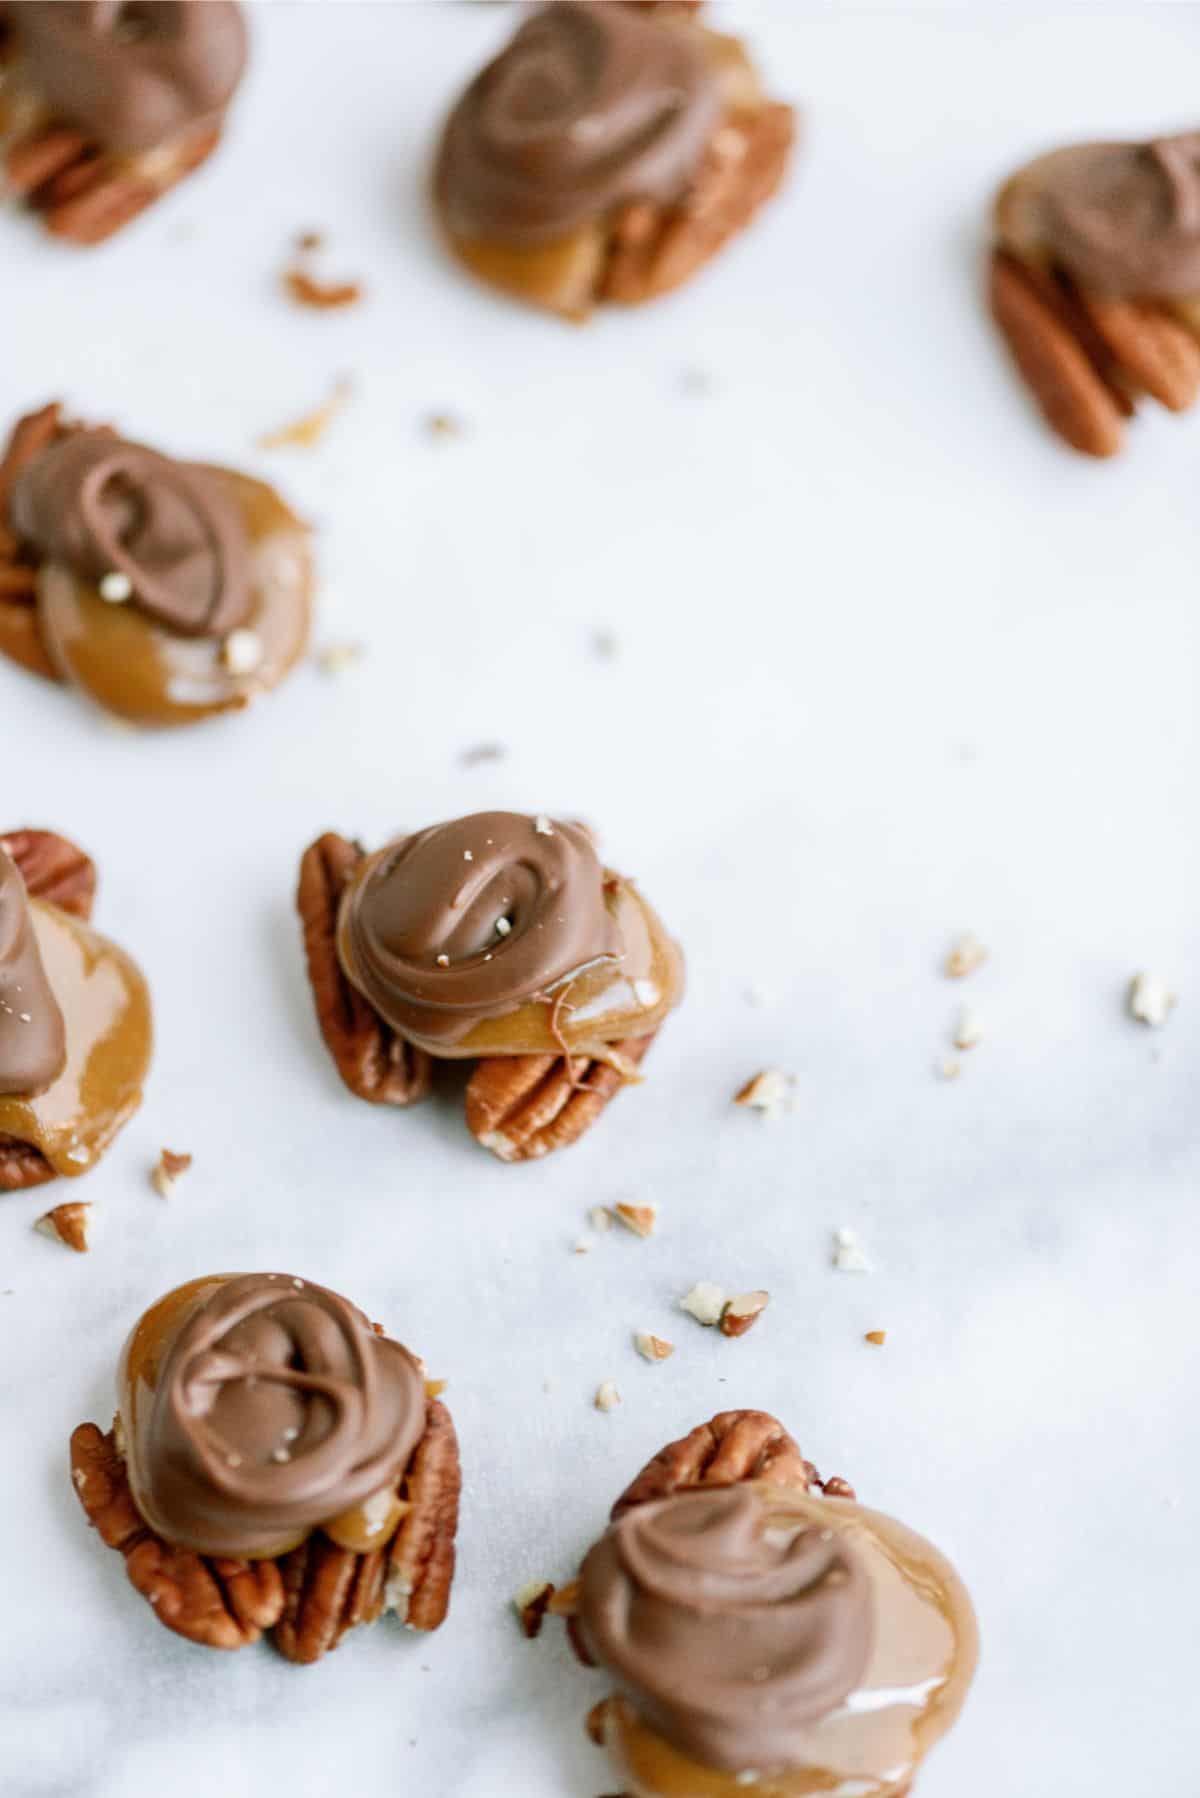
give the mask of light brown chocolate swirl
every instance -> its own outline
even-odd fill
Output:
[[[694,1490],[634,1507],[620,1517],[590,1552],[583,1566],[578,1626],[589,1655],[612,1674],[649,1726],[697,1763],[732,1772],[786,1769],[802,1762],[809,1724],[835,1710],[858,1685],[870,1660],[874,1630],[872,1588],[864,1566],[843,1538],[790,1512],[785,1497],[745,1485],[723,1490]]]
[[[1036,168],[1040,198],[1041,236],[1050,253],[1072,277],[1097,295],[1110,298],[1194,297],[1200,295],[1200,131],[1142,143],[1098,143],[1074,146],[1043,158]]]
[[[550,242],[628,202],[648,199],[667,206],[681,199],[718,119],[721,101],[698,38],[686,29],[601,0],[559,0],[522,25],[509,45],[471,84],[448,120],[439,155],[435,186],[452,234],[522,246]]]
[[[34,931],[24,879],[12,857],[0,846],[0,1094],[30,1096],[44,1092],[63,1071],[67,1055],[64,1019],[48,980]]]
[[[340,943],[345,973],[381,1016],[398,1032],[452,1044],[468,1035],[481,1020],[502,1017],[548,994],[582,969],[619,958],[622,942],[605,902],[604,873],[590,835],[581,825],[492,811],[437,825],[391,844],[369,859],[345,898]]]
[[[425,1428],[426,1398],[421,1368],[404,1347],[373,1332],[366,1318],[344,1298],[320,1286],[282,1274],[248,1274],[202,1282],[181,1292],[190,1299],[159,1349],[154,1312],[137,1327],[126,1350],[124,1383],[128,1386],[127,1449],[131,1482],[141,1513],[167,1540],[201,1552],[233,1556],[272,1555],[399,1481]]]
[[[251,604],[250,556],[244,525],[231,497],[204,469],[174,460],[99,429],[69,434],[35,460],[18,479],[10,507],[14,529],[48,560],[59,563],[85,579],[99,583],[109,574],[125,578],[129,599],[147,616],[182,636],[223,636],[243,621]]]
[[[5,13],[40,96],[56,117],[85,131],[107,149],[128,152],[145,151],[166,143],[190,129],[217,124],[240,80],[246,62],[246,31],[241,8],[231,0],[23,0]]]

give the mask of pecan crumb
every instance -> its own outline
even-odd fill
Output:
[[[552,1616],[569,1617],[576,1613],[580,1592],[580,1581],[576,1579],[554,1591],[548,1602],[547,1609]]]
[[[769,1303],[769,1294],[764,1290],[757,1290],[732,1297],[722,1309],[719,1328],[726,1337],[738,1337],[745,1334],[755,1323]]]
[[[1158,1028],[1164,1025],[1177,1001],[1177,997],[1159,976],[1142,971],[1132,979],[1128,992],[1128,1006],[1130,1014],[1134,1019],[1151,1028]]]
[[[675,1351],[675,1344],[651,1332],[641,1331],[634,1334],[634,1344],[639,1354],[647,1361],[655,1363],[668,1359]]]
[[[957,1079],[961,1073],[962,1069],[961,1063],[957,1057],[947,1056],[940,1059],[935,1065],[935,1071],[940,1078],[945,1081],[951,1081]]]
[[[950,950],[945,963],[945,974],[952,978],[963,978],[977,970],[988,958],[988,951],[974,934],[966,933],[959,938]]]
[[[34,1222],[34,1229],[76,1252],[83,1253],[89,1251],[93,1208],[91,1202],[66,1202],[55,1207]]]
[[[507,753],[505,747],[498,743],[482,743],[467,748],[460,753],[459,760],[462,765],[471,766],[503,760]]]
[[[754,1109],[767,1118],[774,1118],[793,1108],[795,1095],[795,1076],[777,1069],[763,1070],[751,1078],[736,1094],[733,1102],[739,1106]]]
[[[648,1238],[655,1232],[659,1208],[654,1204],[635,1205],[626,1203],[617,1203],[613,1208],[616,1217],[631,1231],[643,1239]]]
[[[309,412],[286,424],[263,434],[257,439],[257,447],[268,450],[291,447],[314,448],[319,444],[339,412],[345,407],[351,395],[351,384],[348,378],[342,376],[336,382],[328,398]]]
[[[573,1253],[579,1256],[589,1254],[593,1246],[590,1240],[586,1238],[578,1238],[573,1245]]]
[[[964,1006],[961,1011],[953,1035],[954,1046],[961,1051],[967,1051],[979,1044],[983,1035],[979,1014],[971,1006]]]
[[[597,1410],[606,1413],[615,1409],[621,1402],[621,1396],[613,1380],[604,1380],[597,1390],[594,1400],[594,1405]]]
[[[310,309],[321,310],[339,309],[356,304],[363,298],[364,289],[360,281],[321,282],[305,268],[293,266],[284,271],[283,282],[285,291],[294,302]]]
[[[151,1182],[162,1199],[171,1199],[181,1178],[192,1167],[193,1157],[190,1153],[177,1153],[165,1148],[160,1151],[159,1161],[151,1172]]]
[[[523,1586],[514,1597],[513,1603],[526,1639],[535,1639],[540,1633],[547,1609],[556,1589],[552,1582],[545,1581],[532,1581]]]
[[[847,1228],[841,1228],[834,1233],[833,1266],[838,1271],[850,1273],[864,1273],[870,1271],[870,1266],[854,1232]]]
[[[697,1282],[680,1302],[681,1308],[701,1324],[707,1327],[714,1327],[719,1323],[727,1302],[727,1296],[721,1288],[710,1282]]]
[[[339,642],[335,641],[323,646],[314,653],[314,660],[322,673],[332,676],[342,672],[362,659],[365,652],[362,644],[350,641]]]
[[[588,1215],[592,1228],[599,1232],[605,1232],[611,1229],[613,1221],[613,1213],[606,1206],[596,1205],[591,1208]]]
[[[880,1347],[884,1345],[887,1339],[887,1334],[886,1330],[872,1330],[865,1333],[864,1340],[868,1343]]]
[[[448,413],[431,413],[425,418],[425,431],[431,439],[444,441],[464,435],[464,427],[461,420]]]

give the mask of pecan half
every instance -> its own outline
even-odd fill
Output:
[[[344,1083],[355,1095],[372,1103],[405,1106],[427,1096],[433,1075],[431,1058],[399,1037],[345,978],[336,949],[338,912],[345,885],[363,853],[361,848],[332,831],[321,836],[303,854],[296,897],[319,1027]]]
[[[597,298],[634,305],[660,296],[682,285],[732,237],[741,231],[778,188],[786,171],[797,131],[794,109],[782,104],[766,104],[758,108],[729,113],[713,136],[685,204],[667,209],[643,201],[627,206],[615,222]]]
[[[70,1445],[72,1476],[84,1512],[107,1546],[123,1554],[130,1583],[150,1602],[159,1620],[176,1634],[210,1647],[233,1650],[255,1641],[280,1618],[284,1606],[283,1582],[276,1562],[206,1557],[169,1545],[147,1527],[134,1504],[123,1461],[111,1432],[105,1436],[94,1424],[82,1424],[73,1432]]]
[[[285,1598],[284,1613],[273,1633],[274,1645],[291,1661],[308,1664],[336,1648],[350,1628],[377,1620],[385,1609],[394,1609],[409,1626],[425,1630],[437,1629],[447,1613],[454,1566],[460,1480],[457,1438],[447,1409],[434,1400],[429,1406],[426,1432],[414,1455],[402,1492],[409,1508],[389,1543],[365,1555],[339,1547],[318,1531],[281,1561]]]
[[[780,1486],[795,1485],[806,1491],[821,1484],[811,1463],[805,1460],[796,1442],[772,1415],[754,1409],[723,1412],[658,1452],[614,1504],[611,1515],[615,1519],[634,1506],[698,1486],[729,1486],[749,1480],[768,1480]]]
[[[218,126],[182,138],[169,154],[130,163],[108,155],[81,134],[53,120],[8,148],[4,171],[8,186],[39,214],[48,232],[84,248],[106,241],[206,160],[221,140]]]
[[[0,835],[0,847],[6,850],[20,869],[30,896],[43,900],[86,922],[91,917],[97,886],[97,870],[91,858],[69,839],[50,831],[34,829],[19,829]]]
[[[32,1145],[8,1135],[0,1135],[0,1193],[27,1190],[56,1179],[55,1171],[42,1153]]]
[[[579,1139],[627,1080],[610,1064],[585,1057],[532,1055],[481,1059],[466,1086],[466,1123],[480,1144],[507,1162],[538,1159]],[[650,1048],[656,1033],[624,1040],[611,1046],[625,1062],[637,1066]]]
[[[35,560],[28,554],[11,526],[9,511],[14,484],[25,467],[71,428],[63,424],[59,405],[52,404],[17,421],[0,456],[0,652],[29,671],[54,680],[60,679],[43,643],[36,612],[37,572]]]
[[[1189,329],[1163,305],[1140,301],[1118,301],[1096,298],[1077,288],[1076,297],[1122,372],[1135,385],[1172,412],[1187,411],[1200,392],[1200,345]]]

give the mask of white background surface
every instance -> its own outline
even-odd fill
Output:
[[[5,824],[44,823],[82,839],[103,868],[98,922],[139,955],[154,985],[160,1044],[143,1111],[83,1187],[102,1225],[93,1254],[75,1259],[30,1231],[48,1193],[3,1201],[0,1318],[5,1646],[0,1657],[0,1789],[16,1798],[295,1795],[593,1798],[613,1781],[579,1726],[598,1690],[553,1637],[522,1643],[507,1601],[529,1577],[569,1575],[617,1491],[653,1450],[723,1406],[774,1409],[818,1462],[949,1550],[977,1595],[986,1657],[968,1713],[921,1779],[921,1798],[1188,1792],[1195,1777],[1197,1124],[1197,623],[1195,493],[1200,420],[1147,415],[1115,466],[1076,461],[1044,435],[995,344],[976,292],[983,205],[1006,169],[1052,141],[1192,124],[1200,19],[1196,9],[1035,19],[1002,9],[889,18],[776,3],[741,10],[777,90],[805,104],[809,139],[784,200],[677,300],[576,331],[505,306],[444,263],[425,223],[421,171],[442,107],[509,27],[508,8],[336,5],[258,9],[254,67],[220,160],[107,250],[74,255],[4,221],[0,408],[6,418],[53,395],[161,446],[264,470],[318,523],[325,579],[317,641],[361,639],[367,659],[334,680],[309,667],[252,716],[165,738],[116,735],[72,698],[0,669]],[[161,1290],[207,1270],[275,1267],[341,1288],[447,1376],[468,1479],[451,1622],[429,1641],[384,1623],[305,1672],[260,1649],[218,1658],[159,1631],[77,1509],[64,1466],[73,1423],[110,1417],[112,1365],[127,1327]],[[690,956],[691,992],[634,1091],[572,1152],[535,1168],[503,1168],[472,1144],[453,1100],[407,1115],[372,1112],[342,1090],[315,1031],[290,898],[300,849],[327,826],[366,838],[494,804],[587,816],[678,932]],[[275,283],[294,232],[331,233],[330,271],[364,277],[369,303],[341,316],[291,310]],[[987,1031],[955,1085],[934,1078],[962,992],[939,974],[948,942],[971,928],[993,949],[970,991]],[[698,1278],[773,1292],[759,1328],[731,1344],[674,1310]],[[318,452],[255,453],[254,437],[316,403],[346,371],[356,397]],[[652,1242],[620,1233],[573,1257],[589,1205],[626,1197],[662,1206]],[[773,1126],[730,1108],[732,1091],[764,1065],[796,1071],[799,1109]],[[1122,1015],[1123,984],[1147,965],[1178,986],[1182,1004],[1158,1036]],[[161,1144],[195,1153],[195,1170],[168,1205],[146,1183]],[[828,1240],[838,1225],[858,1229],[876,1271],[835,1275]],[[672,1362],[649,1368],[629,1342],[645,1326],[678,1342]],[[429,412],[461,417],[461,439],[430,441]],[[503,742],[504,762],[464,768],[462,750]],[[626,1399],[609,1417],[589,1405],[606,1377]]]

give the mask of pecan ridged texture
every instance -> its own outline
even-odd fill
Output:
[[[357,1096],[372,1103],[406,1106],[427,1096],[432,1082],[432,1062],[427,1053],[410,1045],[386,1024],[343,974],[336,944],[339,909],[347,881],[364,855],[361,847],[330,831],[311,844],[302,857],[297,896],[308,969],[320,1030],[345,1085]]]
[[[514,1162],[538,1159],[581,1138],[626,1081],[626,1077],[609,1063],[584,1057],[529,1055],[517,1057],[490,1057],[479,1061],[468,1084],[465,1102],[467,1125],[480,1144],[504,1161]],[[653,1035],[619,1041],[612,1049],[624,1062],[636,1068],[654,1041]]]
[[[352,1627],[375,1621],[389,1608],[413,1629],[436,1630],[447,1614],[453,1573],[461,1480],[457,1440],[450,1414],[438,1400],[429,1402],[425,1435],[415,1452],[403,1486],[407,1509],[390,1541],[365,1555],[340,1547],[316,1529],[301,1546],[276,1560],[251,1560],[202,1555],[170,1545],[148,1528],[136,1508],[114,1436],[89,1423],[77,1427],[71,1438],[71,1472],[84,1511],[107,1545],[124,1555],[128,1577],[167,1628],[204,1646],[237,1650],[268,1632],[281,1655],[299,1664],[311,1664],[336,1647]]]

